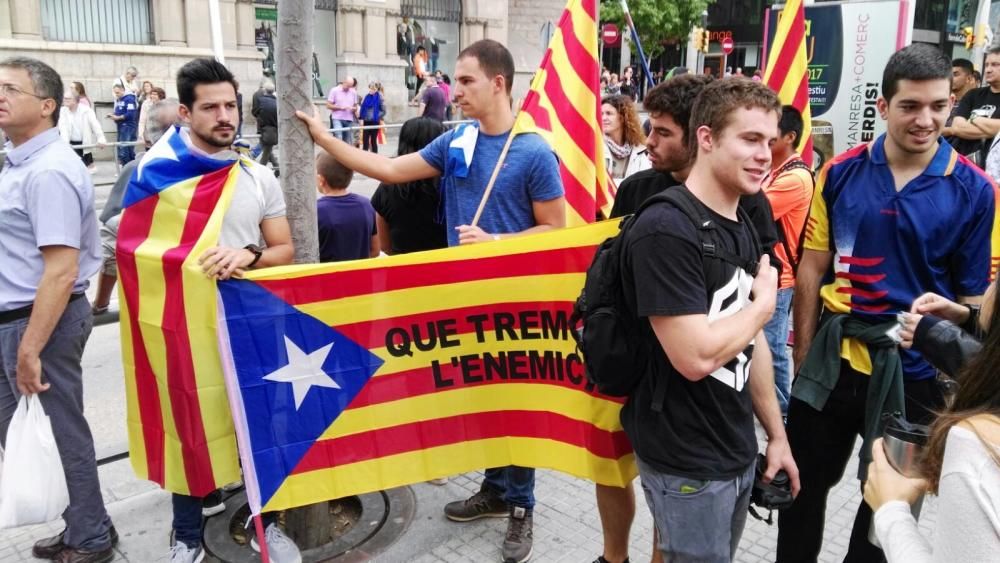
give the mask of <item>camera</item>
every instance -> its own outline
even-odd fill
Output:
[[[789,507],[794,499],[791,488],[791,482],[785,470],[779,470],[772,480],[768,483],[764,483],[764,477],[767,467],[766,455],[758,454],[756,463],[754,484],[751,492],[749,512],[754,517],[771,525],[773,521],[771,512]],[[761,517],[754,509],[754,505],[762,509],[768,510],[768,515],[766,519]]]

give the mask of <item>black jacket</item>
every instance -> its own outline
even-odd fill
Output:
[[[951,322],[926,314],[920,321],[914,334],[912,349],[922,354],[924,358],[940,371],[953,378],[957,376],[961,370],[981,349],[982,345],[977,335],[973,335]],[[976,326],[974,320],[971,326]]]

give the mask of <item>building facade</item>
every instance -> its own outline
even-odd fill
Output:
[[[564,0],[315,0],[313,94],[319,100],[346,75],[355,77],[363,94],[369,82],[380,82],[385,91],[390,121],[400,122],[415,111],[406,105],[417,89],[412,56],[419,45],[428,49],[430,67],[452,75],[457,54],[463,46],[487,37],[507,44],[513,52],[517,71],[514,97],[522,96],[544,52],[544,26],[555,24],[564,6]],[[113,82],[130,66],[138,68],[139,80],[148,80],[175,96],[175,73],[191,58],[213,55],[208,0],[0,0],[0,58],[20,54],[44,60],[60,72],[65,82],[81,81],[101,115],[111,110]],[[226,64],[239,80],[246,110],[262,78],[275,72],[275,50],[280,48],[281,38],[277,36],[278,0],[218,0]]]

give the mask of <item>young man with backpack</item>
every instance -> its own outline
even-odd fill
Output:
[[[771,148],[773,168],[763,184],[762,189],[770,203],[779,241],[774,250],[781,264],[775,312],[764,328],[773,359],[775,385],[783,418],[787,416],[791,388],[788,347],[787,348],[789,318],[804,230],[814,186],[812,171],[795,149],[803,130],[802,114],[792,106],[786,105],[782,109],[779,125],[779,136]]]
[[[611,216],[615,218],[636,213],[645,201],[654,196],[681,185],[686,181],[694,164],[688,140],[695,135],[688,130],[693,105],[702,90],[714,80],[712,76],[688,74],[670,78],[649,91],[642,102],[649,113],[650,129],[645,146],[653,168],[632,175],[619,186]],[[635,496],[631,485],[623,488],[597,484],[596,489],[597,504],[601,519],[604,543],[602,555],[594,563],[627,563],[630,527],[635,514]],[[741,196],[739,205],[748,215],[756,230],[764,251],[770,253],[777,240],[775,225],[766,196],[759,191]],[[653,553],[652,563],[660,562],[658,552]],[[588,365],[592,365],[593,355],[588,355]],[[616,365],[615,373],[622,373]],[[628,388],[620,394],[628,395]]]
[[[753,419],[755,413],[768,435],[766,481],[783,468],[791,478],[793,494],[798,492],[798,473],[791,455],[773,387],[769,349],[762,328],[774,310],[777,276],[745,212],[738,209],[740,195],[756,193],[770,168],[770,144],[776,137],[780,103],[773,91],[754,81],[726,80],[708,84],[693,105],[691,127],[697,157],[684,185],[646,202],[623,236],[622,285],[626,304],[640,334],[643,360],[635,366],[643,372],[622,410],[621,421],[635,451],[641,480],[659,537],[658,548],[665,560],[732,561],[746,520],[757,450]]]

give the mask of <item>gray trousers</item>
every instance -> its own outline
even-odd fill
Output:
[[[754,462],[737,478],[724,481],[701,480],[662,473],[636,457],[643,490],[659,536],[658,548],[668,563],[729,563],[734,559],[747,518],[750,495],[754,479]]]
[[[63,514],[66,526],[63,542],[71,547],[89,550],[102,550],[110,545],[109,531],[111,523],[104,506],[98,476],[93,439],[83,412],[83,386],[81,361],[85,345],[92,329],[93,320],[88,299],[82,298],[69,303],[41,354],[42,382],[51,384],[50,389],[39,394],[43,408],[50,419],[55,440],[62,461],[71,502]],[[6,443],[7,431],[20,397],[16,384],[17,351],[28,322],[27,318],[0,324],[0,442]]]

